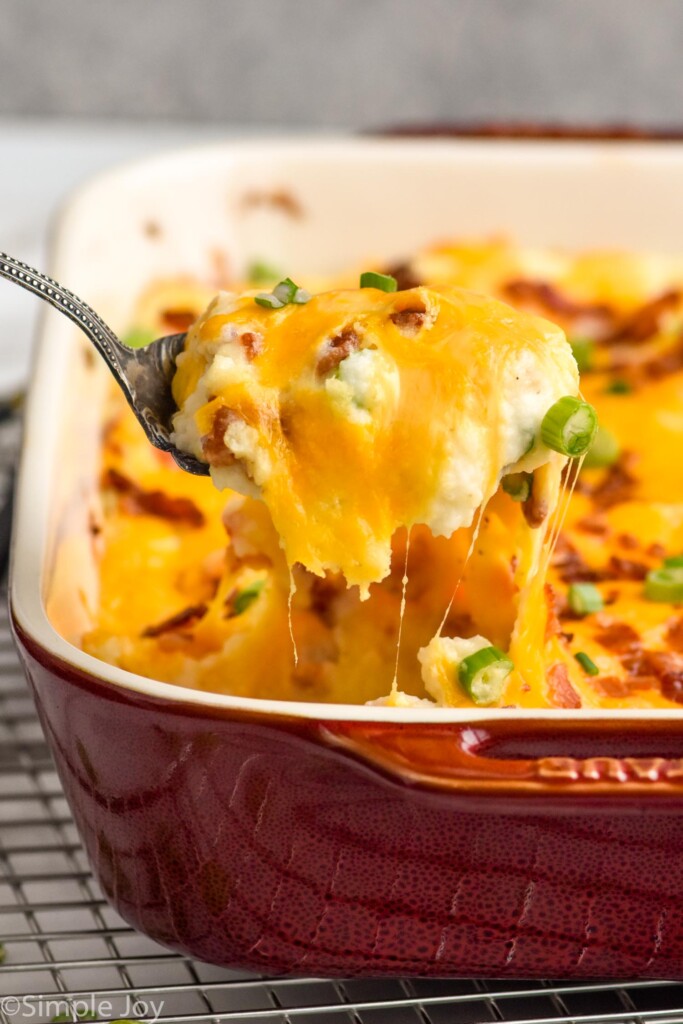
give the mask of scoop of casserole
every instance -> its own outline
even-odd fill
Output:
[[[476,511],[492,497],[504,475],[535,470],[548,463],[562,464],[565,458],[542,443],[540,426],[549,408],[562,397],[578,391],[578,370],[563,331],[545,320],[469,291],[446,285],[388,293],[376,287],[330,291],[276,308],[260,305],[253,294],[220,293],[189,332],[173,386],[179,411],[174,421],[174,443],[209,463],[215,484],[261,498],[268,507],[290,566],[299,563],[318,576],[338,571],[366,597],[369,585],[388,576],[392,537],[398,528],[426,524],[434,534],[448,536],[472,523]],[[552,505],[552,495],[535,494],[539,504]]]

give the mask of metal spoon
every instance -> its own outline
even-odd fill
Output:
[[[102,356],[124,394],[150,442],[163,451],[169,452],[182,469],[197,475],[208,475],[208,465],[175,447],[171,441],[171,419],[177,408],[172,396],[171,387],[177,357],[184,347],[185,334],[176,334],[160,338],[143,348],[133,349],[123,344],[116,335],[88,305],[57,282],[29,266],[0,251],[0,276],[22,287],[43,299],[78,325]]]

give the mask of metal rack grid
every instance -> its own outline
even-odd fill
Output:
[[[5,595],[0,596],[0,936],[6,955],[0,970],[0,1023],[5,1024],[42,1024],[63,1013],[75,1021],[78,1011],[103,1019],[125,1018],[159,1020],[160,1024],[207,1021],[343,1024],[480,1024],[488,1021],[641,1024],[683,1024],[683,985],[666,982],[588,984],[487,981],[271,979],[209,966],[172,954],[132,930],[106,903],[90,872],[46,746],[12,643]],[[7,481],[16,443],[14,430],[0,426],[0,482]]]

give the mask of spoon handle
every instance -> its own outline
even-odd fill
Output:
[[[64,314],[81,328],[102,355],[121,384],[127,392],[124,374],[125,358],[128,351],[115,334],[89,305],[68,290],[46,275],[5,253],[0,251],[0,276],[17,284],[41,298]]]

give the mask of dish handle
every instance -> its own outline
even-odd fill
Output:
[[[634,795],[652,789],[680,798],[683,793],[683,728],[668,721],[663,729],[646,723],[574,723],[555,724],[544,721],[525,723],[522,731],[519,723],[385,723],[340,722],[320,724],[324,741],[405,783],[456,792],[517,792],[557,794],[564,790],[605,796]]]

